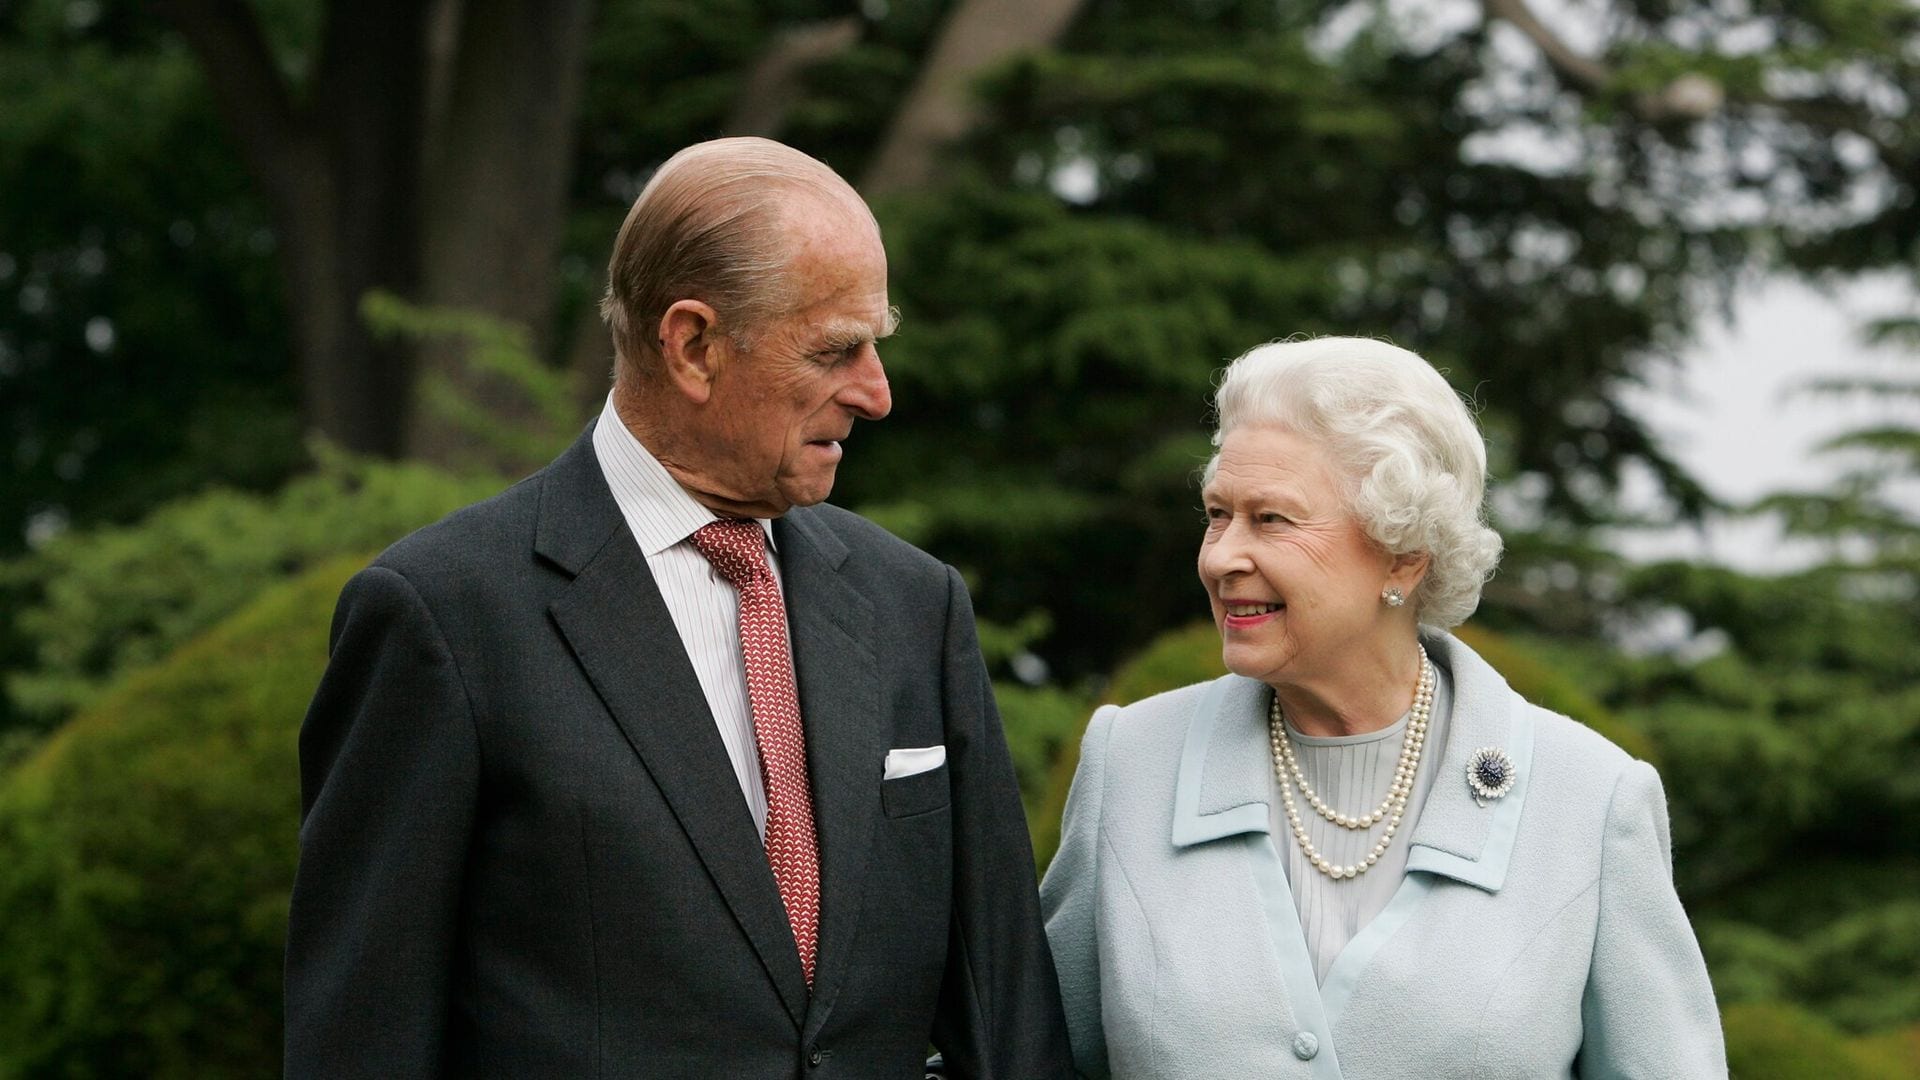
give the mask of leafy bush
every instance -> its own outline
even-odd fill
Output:
[[[318,449],[319,469],[266,496],[219,489],[165,505],[135,525],[69,533],[32,554],[0,565],[0,590],[18,599],[15,631],[28,642],[30,656],[20,669],[4,672],[4,690],[18,719],[42,731],[95,700],[119,675],[156,661],[276,583],[341,553],[377,550],[408,532],[504,486],[497,476],[462,477],[424,465],[375,462]]]
[[[0,778],[0,1002],[0,1077],[148,1077],[160,1080],[276,1076],[279,1067],[282,946],[299,829],[296,729],[325,662],[329,616],[342,583],[366,558],[353,555],[325,563],[294,582],[278,587],[157,665],[127,679],[62,728],[33,757]]]
[[[1785,1004],[1733,1005],[1723,1011],[1730,1075],[1738,1080],[1830,1080],[1841,1076],[1849,1080],[1916,1080],[1920,1075],[1920,1031],[1896,1032],[1869,1038],[1850,1038],[1817,1016]]]

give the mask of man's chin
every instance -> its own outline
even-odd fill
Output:
[[[835,477],[833,469],[828,469],[823,473],[811,472],[805,477],[785,478],[779,486],[779,494],[790,507],[808,507],[825,501],[830,497]]]

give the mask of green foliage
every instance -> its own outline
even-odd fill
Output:
[[[211,482],[255,489],[270,487],[303,463],[296,382],[287,362],[286,312],[273,264],[274,241],[245,172],[221,130],[193,56],[142,4],[22,0],[0,6],[0,216],[0,459],[0,559],[24,549],[28,528],[129,520],[148,508]]]
[[[1764,579],[1714,567],[1666,564],[1633,570],[1616,583],[1615,616],[1678,608],[1710,647],[1705,656],[1589,653],[1583,683],[1591,694],[1648,737],[1658,751],[1671,804],[1676,882],[1695,922],[1723,1004],[1792,1002],[1846,1031],[1865,1032],[1920,1021],[1920,999],[1912,975],[1920,966],[1920,867],[1910,842],[1920,827],[1920,713],[1920,617],[1913,564],[1878,560],[1861,567],[1839,564]]]
[[[151,1077],[160,1080],[278,1075],[281,959],[299,816],[295,738],[300,718],[325,662],[329,614],[339,589],[364,556],[326,562],[294,582],[268,590],[239,613],[98,699],[28,761],[0,777],[0,1001],[0,1077]]]
[[[1431,357],[1480,405],[1501,475],[1538,479],[1536,501],[1558,519],[1604,520],[1626,464],[1650,468],[1677,509],[1694,512],[1711,502],[1613,399],[1620,381],[1641,377],[1700,310],[1690,283],[1718,274],[1736,237],[1666,216],[1663,202],[1616,199],[1610,153],[1550,171],[1484,153],[1485,143],[1535,114],[1486,108],[1474,96],[1497,63],[1471,32],[1414,54],[1382,19],[1339,49],[1316,36],[1328,5],[1282,8],[1256,3],[1110,3],[1091,3],[1061,47],[1008,62],[980,88],[985,119],[940,185],[880,205],[904,327],[885,353],[897,392],[894,416],[861,434],[841,478],[840,498],[894,523],[979,576],[982,614],[1001,620],[1040,607],[1076,629],[1038,647],[1067,679],[1089,678],[1201,610],[1187,566],[1199,531],[1192,477],[1207,455],[1208,397],[1218,365],[1260,342],[1303,333],[1358,332],[1386,335]]]
[[[5,693],[23,724],[43,730],[91,702],[119,676],[163,657],[273,584],[340,553],[378,550],[407,532],[501,488],[498,477],[458,477],[424,465],[376,463],[318,449],[319,468],[268,496],[217,490],[168,504],[135,525],[71,532],[31,553],[0,565],[0,591],[18,598],[16,632],[32,645],[26,662],[5,674]]]
[[[544,366],[534,354],[526,328],[473,311],[413,305],[390,293],[376,290],[362,298],[361,312],[375,337],[448,344],[460,349],[461,365],[468,378],[487,388],[488,400],[457,384],[445,371],[436,369],[424,374],[416,390],[424,407],[475,446],[474,462],[461,461],[467,472],[493,461],[513,461],[539,467],[559,454],[578,435],[578,408],[566,373]],[[525,415],[504,423],[500,400],[526,403]]]
[[[1126,705],[1172,689],[1217,678],[1226,673],[1222,658],[1219,631],[1211,622],[1200,622],[1161,634],[1145,649],[1117,669],[1107,686],[1105,700],[1113,704]]]
[[[1581,687],[1580,683],[1535,654],[1520,641],[1470,624],[1455,628],[1456,635],[1506,678],[1510,685],[1528,701],[1589,726],[1634,757],[1659,765],[1658,750],[1643,733],[1616,717]]]
[[[1904,865],[1889,868],[1885,876],[1904,887],[1905,895],[1869,905],[1852,902],[1853,910],[1800,937],[1779,934],[1755,925],[1727,920],[1702,920],[1699,931],[1703,947],[1712,958],[1717,993],[1725,1001],[1797,1001],[1851,1031],[1870,1031],[1911,1022],[1920,1015],[1920,987],[1913,975],[1920,970],[1920,902],[1912,898],[1920,888],[1920,863],[1908,859]],[[1864,876],[1852,867],[1831,866],[1844,881]],[[1832,889],[1827,883],[1804,881],[1815,888],[1814,896]]]
[[[1061,807],[1053,804],[1058,762],[1077,758],[1077,743],[1092,707],[1086,696],[1048,687],[1030,687],[1012,683],[995,683],[994,692],[1018,777],[1031,841],[1035,849],[1037,865],[1044,867],[1057,847]]]
[[[1914,1035],[1902,1033],[1876,1039],[1849,1038],[1819,1017],[1787,1005],[1734,1005],[1722,1011],[1730,1075],[1741,1080],[1828,1080],[1837,1076],[1855,1080],[1913,1080],[1920,1075],[1920,1058],[1913,1055]]]

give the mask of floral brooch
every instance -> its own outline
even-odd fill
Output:
[[[1467,767],[1467,780],[1478,804],[1483,807],[1507,794],[1513,787],[1517,778],[1517,769],[1505,751],[1496,747],[1484,747],[1474,752]]]

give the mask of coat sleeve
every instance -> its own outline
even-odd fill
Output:
[[[1101,813],[1107,746],[1116,707],[1106,706],[1096,711],[1083,738],[1080,755],[1064,812],[1060,847],[1041,886],[1042,909],[1055,958],[1076,1070],[1083,1076],[1102,1079],[1109,1074],[1101,1008],[1101,980],[1096,929],[1096,895]]]
[[[953,914],[942,990],[930,1037],[943,1056],[946,1075],[957,1080],[1042,1080],[1069,1075],[1069,1058],[1057,982],[1038,908],[1032,855],[1015,774],[977,642],[970,600],[958,575],[948,567],[948,603],[942,681],[954,830]]]
[[[1704,960],[1673,885],[1667,806],[1658,776],[1652,766],[1635,761],[1622,773],[1614,792],[1605,829],[1595,943],[1582,1009],[1583,1037],[1578,1073],[1585,1080],[1668,1078],[1687,1080],[1727,1077],[1723,1037]]]
[[[330,660],[299,736],[303,810],[299,862],[289,916],[285,993],[285,1075],[291,1080],[313,1077],[430,1077],[442,1075],[460,888],[473,817],[480,758],[470,706],[453,654],[421,596],[403,575],[377,566],[363,571],[347,584],[335,614]]]

